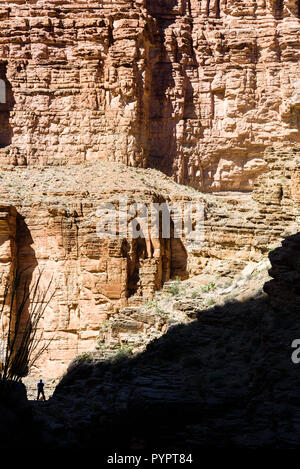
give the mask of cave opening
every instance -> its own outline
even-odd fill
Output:
[[[11,84],[7,78],[7,63],[0,63],[0,148],[3,148],[11,144],[12,138],[12,129],[10,123],[10,113],[15,103]]]

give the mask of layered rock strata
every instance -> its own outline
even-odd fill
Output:
[[[273,143],[293,145],[299,141],[299,6],[297,0],[257,0],[229,1],[191,0],[170,0],[162,2],[139,0],[73,2],[37,1],[29,2],[3,1],[0,13],[0,78],[6,86],[6,103],[1,104],[1,165],[58,165],[98,160],[111,160],[134,166],[154,166],[180,181],[208,191],[229,190],[251,190],[256,177],[266,169],[263,154],[266,147]]]
[[[3,259],[3,268],[10,272],[17,268],[27,270],[33,282],[42,271],[42,288],[46,288],[53,276],[55,294],[40,326],[43,330],[43,341],[54,338],[48,351],[37,365],[35,372],[55,377],[61,374],[70,360],[76,355],[93,349],[99,333],[100,326],[112,317],[118,317],[118,311],[127,306],[133,307],[151,299],[155,291],[160,289],[169,278],[181,278],[202,273],[232,277],[250,262],[257,262],[266,251],[272,247],[289,232],[297,232],[297,172],[295,152],[270,150],[266,156],[268,170],[259,178],[253,195],[241,193],[200,194],[189,188],[181,186],[154,170],[138,170],[114,163],[91,163],[80,166],[60,168],[17,168],[13,171],[1,171],[1,199],[12,206],[6,206],[3,227],[5,234],[3,245],[8,252]],[[192,202],[196,200],[204,205],[204,230],[202,242],[196,246],[185,237],[165,239],[161,235],[138,240],[128,236],[115,239],[98,237],[97,226],[102,219],[98,209],[109,203],[118,210],[119,201],[126,199],[131,203]]]
[[[55,295],[41,326],[44,332],[43,340],[55,339],[35,371],[58,376],[75,355],[93,348],[101,324],[124,307],[137,305],[148,299],[171,277],[183,278],[200,272],[232,276],[249,262],[255,261],[289,232],[294,234],[298,230],[299,196],[299,80],[299,9],[296,0],[260,0],[234,1],[184,0],[150,1],[111,0],[80,2],[35,1],[29,2],[4,1],[0,9],[0,134],[1,200],[9,208],[0,226],[4,229],[0,269],[7,272],[26,268],[32,282],[42,270],[44,289],[54,277],[56,285]],[[109,203],[117,208],[120,195],[132,202],[160,203],[200,201],[204,206],[205,230],[201,244],[195,247],[184,235],[179,239],[158,234],[140,242],[128,235],[114,239],[102,239],[97,234],[99,204]],[[179,182],[213,194],[203,195],[159,175],[156,168]]]
[[[194,192],[183,187],[179,195],[177,185],[157,175],[158,183],[168,186],[160,192],[143,177],[152,175],[146,173],[139,176],[122,165],[98,165],[69,168],[64,170],[48,169],[1,171],[2,183],[1,198],[12,203],[5,208],[3,220],[3,270],[10,272],[22,270],[32,286],[41,273],[40,289],[46,291],[53,279],[48,296],[54,295],[39,326],[43,333],[42,345],[51,340],[50,346],[40,362],[36,364],[37,372],[43,367],[44,375],[59,376],[69,361],[77,355],[93,348],[102,322],[106,320],[128,304],[134,305],[150,299],[155,291],[160,289],[171,276],[187,277],[187,248],[178,237],[163,238],[161,231],[154,233],[150,231],[143,237],[135,239],[130,231],[130,220],[136,217],[137,203],[150,207],[153,203],[160,204],[166,202],[173,189],[174,200],[190,201]],[[126,200],[132,212],[127,215],[125,234],[116,232],[115,236],[102,236],[98,226],[103,220],[103,210],[110,206],[109,217],[118,214],[119,203]],[[124,172],[123,189],[120,192],[120,176]],[[79,181],[83,184],[86,190],[80,190]],[[135,189],[131,189],[134,181]]]

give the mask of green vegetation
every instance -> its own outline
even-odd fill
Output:
[[[205,306],[212,306],[216,303],[215,299],[211,298],[210,298],[206,301]]]
[[[98,346],[100,350],[104,351],[108,349],[110,347],[107,345],[102,343],[101,340],[102,339],[98,340]]]
[[[164,315],[165,313],[160,307],[156,306],[155,309],[155,313],[160,315]]]
[[[157,307],[157,301],[152,300],[154,301],[149,301],[144,305],[147,307]]]
[[[77,357],[77,362],[79,363],[83,363],[90,362],[92,359],[91,355],[87,352],[85,352],[83,353]]]
[[[180,281],[181,281],[179,277],[177,277],[175,281],[169,286],[167,290],[168,292],[169,293],[174,296],[178,295],[180,291],[179,284],[180,286]]]
[[[132,347],[129,346],[124,344],[124,345],[116,347],[117,353],[112,357],[112,361],[115,362],[129,357],[132,356]]]
[[[216,286],[214,282],[210,282],[208,285],[201,287],[201,291],[204,293],[209,292],[215,290]]]
[[[168,288],[168,292],[172,295],[175,296],[179,294],[179,287],[176,283],[175,285],[173,285]]]
[[[191,294],[192,299],[194,299],[198,297],[199,296],[199,292],[195,290],[193,290]]]
[[[108,321],[103,321],[102,325],[101,323],[102,328],[107,329],[109,328],[110,324],[110,322]]]

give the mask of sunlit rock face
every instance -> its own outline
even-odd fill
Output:
[[[218,276],[243,268],[248,261],[257,261],[262,253],[282,236],[287,228],[297,232],[300,195],[297,157],[300,148],[299,5],[295,0],[101,0],[95,1],[34,0],[28,1],[2,1],[0,8],[0,198],[7,210],[0,224],[4,231],[0,248],[0,269],[8,276],[16,268],[28,268],[32,283],[42,269],[45,289],[52,276],[56,283],[55,295],[40,326],[46,342],[56,336],[34,371],[57,377],[73,357],[94,347],[101,324],[128,304],[147,300],[171,277],[197,274],[205,270]],[[190,252],[185,241],[155,237],[142,244],[125,237],[116,241],[103,241],[96,234],[97,210],[102,201],[114,203],[119,194],[146,203],[190,199],[194,194],[175,184],[171,195],[171,183],[162,190],[167,178],[154,172],[128,174],[131,167],[158,169],[178,182],[204,191],[219,193],[205,199],[205,235],[200,248]]]
[[[44,310],[38,326],[37,337],[40,341],[37,348],[47,347],[31,372],[48,377],[58,378],[65,370],[68,363],[79,354],[93,350],[97,342],[100,326],[127,305],[135,305],[152,300],[154,292],[161,289],[171,276],[186,278],[188,274],[186,242],[180,238],[175,239],[171,229],[170,239],[163,237],[159,225],[157,231],[151,231],[150,218],[144,221],[145,237],[137,238],[133,235],[130,219],[135,218],[136,202],[151,209],[151,204],[161,204],[170,199],[172,190],[174,198],[187,202],[196,191],[179,186],[157,172],[157,180],[152,179],[152,171],[136,170],[123,165],[98,163],[57,168],[25,168],[17,167],[13,170],[0,170],[0,200],[5,200],[0,207],[0,303],[3,299],[6,281],[11,280],[15,272],[22,272],[22,284],[17,292],[17,297],[22,300],[24,283],[27,296],[29,285],[33,295],[39,277],[39,295],[26,304],[23,312],[27,319],[35,306]],[[0,347],[6,334],[9,322],[9,304],[0,319]],[[110,227],[112,236],[105,236],[102,229],[110,219],[105,214],[108,205],[111,217],[117,221]],[[166,184],[166,189],[150,188],[150,181],[154,186]],[[126,220],[122,232],[119,223],[121,216]],[[123,212],[120,213],[120,198],[123,204]]]
[[[182,182],[209,191],[236,190],[250,190],[256,177],[265,170],[264,149],[270,144],[287,142],[291,145],[299,140],[299,48],[299,6],[297,0],[242,0],[173,0],[163,1],[141,0],[106,0],[78,2],[36,1],[29,2],[3,1],[0,12],[0,76],[11,93],[10,104],[1,118],[5,120],[5,131],[0,131],[1,165],[58,165],[97,160],[119,161],[132,166],[153,166]]]

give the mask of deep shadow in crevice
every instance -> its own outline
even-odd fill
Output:
[[[281,20],[283,17],[284,4],[284,0],[276,0],[274,1],[273,10],[273,14],[274,16],[277,20]]]
[[[128,249],[128,297],[132,296],[136,294],[139,288],[140,284],[140,275],[141,261],[147,257],[147,253],[146,242],[144,238],[140,237],[132,240],[132,247]]]
[[[4,207],[4,211],[7,212],[6,222],[6,226],[2,227],[2,233],[0,237],[0,246],[6,244],[5,249],[2,249],[1,264],[1,309],[0,314],[1,378],[4,380],[17,380],[24,376],[28,373],[28,360],[30,353],[30,335],[28,335],[33,328],[29,297],[33,272],[37,264],[34,250],[30,247],[33,242],[27,226],[22,216],[18,213],[14,207]],[[26,262],[22,256],[22,251],[26,245]]]
[[[188,260],[188,256],[187,251],[181,239],[179,238],[172,238],[171,241],[171,278],[175,278],[179,277],[182,280],[189,278],[189,273],[187,267]]]
[[[172,213],[165,203],[158,204],[156,215],[157,219],[151,219],[155,226],[159,226],[158,232],[150,230],[150,238],[143,230],[140,223],[135,219],[131,220],[132,226],[132,232],[136,234],[129,244],[128,240],[123,240],[122,249],[122,253],[123,257],[127,258],[127,293],[128,297],[143,295],[143,281],[149,284],[149,269],[145,265],[145,261],[153,259],[157,261],[156,270],[153,280],[153,286],[154,290],[160,290],[163,286],[165,282],[172,278],[188,279],[189,275],[187,268],[187,262],[188,256],[187,251],[181,238],[177,237],[174,224],[174,217],[177,213]]]
[[[10,121],[10,114],[14,107],[15,101],[12,86],[7,77],[7,63],[0,63],[0,148],[3,148],[11,144],[12,138],[13,133],[12,128]]]
[[[17,228],[16,232],[17,234],[16,238],[17,250],[17,270],[20,280],[18,286],[16,301],[16,309],[22,308],[21,322],[20,327],[20,335],[19,340],[21,344],[23,339],[22,335],[22,331],[27,328],[31,321],[30,306],[30,292],[33,287],[32,283],[34,271],[38,265],[37,259],[33,247],[33,240],[29,229],[23,216],[17,213]],[[28,362],[24,371],[25,376],[28,372]],[[24,305],[21,305],[25,298],[28,298]],[[25,355],[29,353],[29,351],[25,351]],[[29,346],[29,343],[25,344]]]
[[[157,1],[150,0],[146,0],[146,8],[153,17],[159,18],[163,15],[169,15],[173,8],[178,6],[180,0],[155,0]]]
[[[149,110],[150,125],[147,166],[161,171],[170,176],[177,175],[178,182],[188,181],[188,173],[182,160],[184,152],[178,147],[178,124],[182,121],[181,125],[185,125],[185,121],[196,116],[191,79],[187,70],[193,68],[192,64],[186,67],[182,64],[187,60],[183,56],[186,52],[182,53],[179,47],[175,31],[171,26],[176,24],[176,16],[172,10],[180,5],[178,0],[155,2],[148,0],[145,7],[156,20],[157,30],[157,44],[153,47],[152,64],[151,99]],[[190,56],[196,67],[196,59],[191,38]],[[183,141],[181,146],[190,145],[190,142]],[[188,4],[183,3],[184,7],[188,10]],[[183,133],[181,127],[179,132]]]

